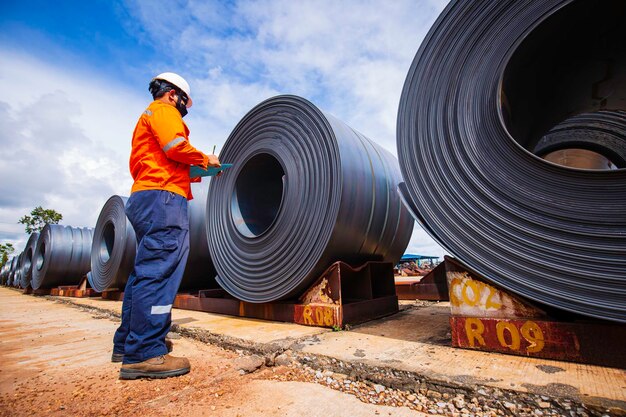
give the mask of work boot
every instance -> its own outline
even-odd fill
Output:
[[[141,378],[165,378],[183,375],[190,371],[190,364],[187,358],[174,357],[169,355],[161,355],[139,363],[129,364],[123,364],[120,370],[120,379],[127,380]]]
[[[112,354],[111,358],[111,362],[116,363],[124,362],[123,361],[124,357],[124,353],[116,353],[115,350]],[[169,354],[170,353],[171,353],[173,349],[173,344],[171,340],[169,339],[165,339],[165,344]]]

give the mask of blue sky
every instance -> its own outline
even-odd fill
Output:
[[[303,96],[395,154],[395,127],[398,103],[405,76],[423,37],[448,1],[444,0],[346,1],[192,1],[95,0],[87,1],[3,1],[0,6],[0,78],[4,93],[0,100],[0,177],[0,242],[12,242],[20,252],[28,237],[17,220],[37,205],[55,209],[64,215],[63,225],[94,227],[102,205],[113,194],[128,195],[131,181],[127,166],[131,134],[138,116],[151,99],[146,88],[150,78],[163,71],[179,72],[190,82],[194,104],[185,120],[190,127],[192,144],[208,152],[215,144],[219,150],[238,121],[256,104],[274,95],[287,93]],[[417,226],[408,252],[441,255],[444,251]]]

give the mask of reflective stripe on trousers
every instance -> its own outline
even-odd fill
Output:
[[[130,275],[125,288],[122,310],[122,322],[114,335],[114,353],[124,353],[124,363],[138,363],[157,356],[167,354],[165,339],[171,325],[171,308],[183,275],[189,251],[189,229],[186,199],[178,194],[162,190],[147,190],[133,193],[128,200],[126,206],[126,214],[135,231],[137,242],[137,249],[133,271]]]

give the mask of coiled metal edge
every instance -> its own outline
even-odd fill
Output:
[[[90,255],[90,264],[91,272],[88,276],[89,283],[93,289],[99,292],[115,288],[123,291],[129,275],[133,270],[136,251],[136,239],[134,230],[127,218],[125,212],[125,205],[128,198],[113,194],[105,203],[97,220]]]
[[[53,224],[48,224],[42,229],[34,252],[31,285],[33,289],[46,289],[62,285],[75,285],[79,283],[81,278],[90,270],[90,256],[93,234],[93,228],[78,228]]]
[[[395,190],[401,178],[396,158],[372,141],[335,118],[322,112],[310,102],[300,97],[286,95],[271,98],[254,107],[237,125],[229,137],[220,155],[221,160],[235,164],[220,177],[212,181],[207,202],[208,242],[213,261],[218,272],[217,282],[233,296],[244,301],[260,303],[297,297],[333,262],[339,260],[355,265],[371,260],[397,262],[409,242],[414,222],[401,203]]]
[[[605,110],[580,114],[567,119],[553,128],[539,140],[533,151],[537,155],[556,163],[566,163],[573,164],[577,162],[579,166],[587,167],[594,169],[626,168],[626,111]],[[581,161],[567,161],[567,157],[579,157]]]
[[[624,63],[623,44],[625,25],[624,2],[609,0],[601,2],[583,0],[575,2],[550,0],[529,2],[507,1],[453,1],[441,14],[420,47],[408,73],[400,101],[397,128],[397,141],[401,170],[406,183],[403,196],[426,231],[454,256],[489,280],[520,295],[558,309],[626,323],[626,169],[594,171],[568,168],[543,161],[529,151],[548,130],[573,115],[605,108],[624,110],[624,73],[616,70]]]
[[[34,253],[39,235],[39,232],[35,232],[30,235],[25,247],[19,268],[21,272],[21,280],[20,284],[22,288],[28,288],[31,286],[32,274],[32,262]]]

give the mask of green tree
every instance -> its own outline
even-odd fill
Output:
[[[62,220],[63,216],[59,213],[52,209],[43,209],[40,205],[31,211],[30,216],[28,215],[23,216],[18,222],[19,223],[26,225],[26,233],[30,234],[34,232],[40,232],[46,224],[58,224]]]
[[[9,255],[14,252],[14,248],[12,244],[10,243],[2,243],[4,244],[0,244],[0,266],[4,266],[8,260]]]

